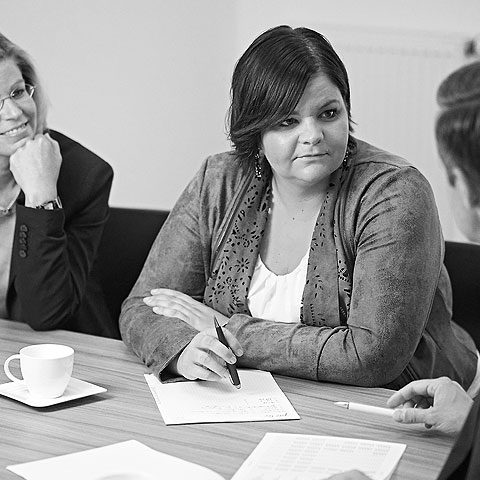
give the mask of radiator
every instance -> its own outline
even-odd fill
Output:
[[[434,121],[438,110],[435,98],[438,85],[447,74],[465,62],[464,50],[468,39],[461,35],[378,29],[356,28],[325,25],[312,28],[325,34],[345,63],[350,79],[352,111],[356,136],[386,150],[404,157],[424,174],[432,185],[437,203],[445,237],[454,240],[462,239],[453,221],[449,198],[446,194],[447,186],[446,176],[436,150],[434,132]]]

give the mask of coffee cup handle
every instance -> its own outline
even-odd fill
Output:
[[[8,366],[11,361],[15,359],[20,359],[20,355],[19,354],[15,354],[13,355],[12,355],[8,358],[7,359],[4,364],[4,370],[7,377],[11,380],[18,383],[18,382],[22,382],[23,384],[23,380],[16,377],[11,373]]]

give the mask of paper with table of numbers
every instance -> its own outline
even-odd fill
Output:
[[[275,433],[267,433],[236,473],[231,480],[288,480],[292,479],[315,480],[325,479],[335,474],[355,469],[359,470],[374,480],[389,480],[407,446],[403,444],[348,438],[325,436]]]
[[[237,389],[226,379],[218,382],[200,381],[187,381],[168,383],[161,383],[153,374],[144,375],[166,425],[179,424],[206,423],[238,422],[299,419],[299,416],[285,395],[281,390],[269,372],[255,370],[239,369],[238,373],[241,381],[241,388]]]

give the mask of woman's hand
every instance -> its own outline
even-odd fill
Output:
[[[181,319],[199,331],[210,329],[213,327],[213,317],[215,316],[222,327],[228,323],[228,318],[222,314],[207,306],[191,298],[190,296],[178,291],[160,288],[151,290],[152,296],[144,298],[144,302],[153,308],[154,313]]]
[[[16,151],[10,158],[10,169],[14,177],[16,182],[21,188],[25,195],[25,205],[28,207],[34,207],[55,199],[57,196],[57,182],[62,159],[58,143],[47,134],[36,135],[33,139],[29,139],[20,147]]]
[[[224,330],[225,337],[230,347],[230,349],[223,345],[218,339],[214,328],[213,327],[208,330],[201,331],[196,335],[180,354],[176,362],[170,367],[177,373],[190,380],[200,379],[202,380],[217,381],[230,376],[226,367],[226,363],[234,364],[237,361],[235,356],[241,356],[243,353],[241,346],[237,340],[228,330]]]
[[[395,410],[393,419],[401,423],[424,423],[427,428],[432,428],[445,433],[453,435],[459,433],[471,408],[473,401],[461,387],[458,383],[453,381],[446,377],[413,381],[388,398],[387,404],[390,408],[405,407]],[[416,404],[418,408],[410,408]]]

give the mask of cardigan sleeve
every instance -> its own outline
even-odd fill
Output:
[[[150,290],[154,288],[168,288],[183,292],[202,302],[205,285],[204,255],[198,218],[199,212],[199,193],[201,189],[205,167],[205,163],[184,191],[173,208],[153,244],[141,273],[129,296],[123,303],[120,318],[120,330],[123,341],[151,370],[155,375],[161,377],[162,372],[171,360],[191,341],[198,331],[180,319],[156,314],[143,302],[143,298],[150,295]]]
[[[347,325],[317,327],[300,324],[285,324],[253,318],[242,314],[233,315],[227,326],[241,343],[245,353],[239,360],[240,365],[267,370],[277,373],[317,380],[368,386],[385,385],[394,380],[405,370],[417,347],[428,319],[439,277],[442,261],[442,237],[432,192],[428,183],[418,171],[411,167],[392,168],[365,183],[363,192],[349,193],[343,221],[351,231],[345,232],[353,245],[353,288]]]

